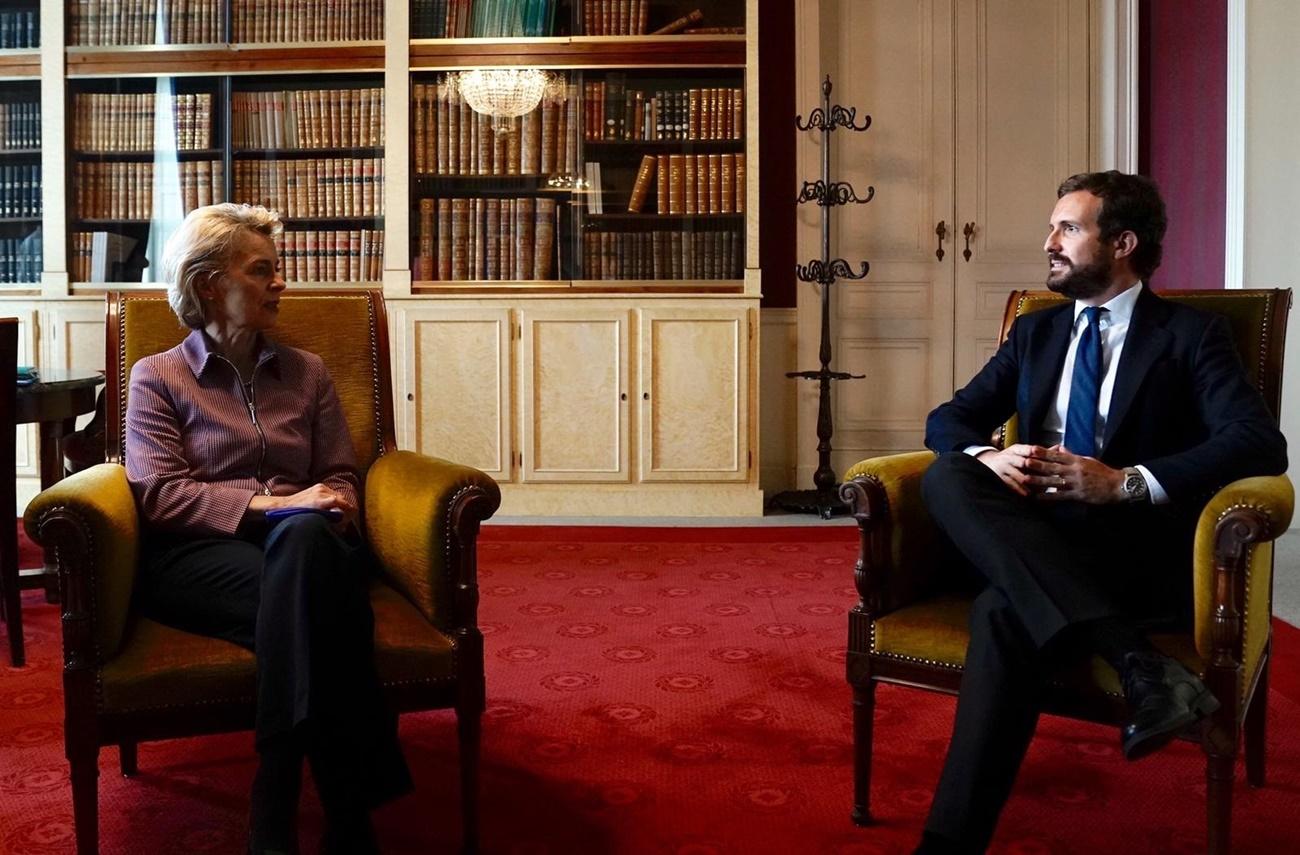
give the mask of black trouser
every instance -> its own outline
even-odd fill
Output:
[[[385,706],[374,662],[373,619],[366,586],[370,558],[364,547],[344,541],[319,514],[303,514],[281,521],[262,538],[186,540],[172,537],[155,537],[142,586],[142,606],[153,619],[187,631],[222,638],[254,651],[257,659],[256,741],[260,748],[275,737],[290,736],[306,750],[323,804],[343,809],[370,808],[410,789],[410,778],[397,741],[396,718]]]
[[[1046,671],[1063,661],[1092,651],[1079,648],[1081,629],[1109,620],[1162,621],[1182,612],[1191,589],[1187,559],[1192,541],[1176,518],[1149,505],[1088,507],[1076,502],[1055,503],[1019,497],[988,468],[968,454],[943,454],[932,464],[923,481],[923,496],[932,517],[980,578],[983,589],[971,610],[969,643],[950,746],[926,826],[928,831],[959,842],[972,852],[986,849],[1037,724],[1041,683]]]

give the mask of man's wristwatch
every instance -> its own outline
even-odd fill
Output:
[[[1124,479],[1122,486],[1122,494],[1127,502],[1148,501],[1149,495],[1147,483],[1139,470],[1134,467],[1127,467],[1123,469]]]

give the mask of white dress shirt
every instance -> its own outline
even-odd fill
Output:
[[[1099,391],[1095,437],[1096,457],[1101,455],[1110,402],[1124,345],[1135,305],[1144,283],[1140,282],[1101,306],[1106,310],[1100,314],[1099,323],[1102,352],[1102,375]],[[1045,445],[1051,446],[1062,443],[1069,402],[1075,360],[1081,334],[1087,323],[1083,317],[1084,303],[1076,301],[1074,305],[1074,322],[1053,405],[1048,410],[1041,426]],[[1139,463],[1136,467],[1146,482],[1151,501],[1156,504],[1169,503],[1169,497],[1152,473]],[[977,455],[993,446],[973,446],[964,450],[967,454]]]

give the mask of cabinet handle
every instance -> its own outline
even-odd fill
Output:
[[[942,261],[945,254],[943,249],[942,244],[946,236],[946,226],[945,221],[941,220],[937,225],[935,229],[935,233],[938,238],[938,244],[935,252],[937,260]]]
[[[647,401],[651,398],[648,392],[643,392],[643,400]]]
[[[965,261],[969,262],[972,254],[970,247],[970,241],[975,231],[975,222],[971,222],[964,224],[963,233],[965,240],[965,248],[963,252],[963,256]]]
[[[413,393],[408,393],[406,396],[406,400],[411,403],[414,399]]]
[[[620,400],[622,401],[626,401],[627,399],[627,394],[628,393],[624,392],[620,394]]]

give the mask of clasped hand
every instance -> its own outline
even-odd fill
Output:
[[[1092,504],[1104,504],[1120,501],[1124,476],[1122,471],[1107,466],[1094,458],[1073,454],[1062,445],[1047,447],[1025,444],[1015,444],[1001,451],[987,450],[976,458],[989,468],[1018,495],[1046,501],[1074,500]]]

